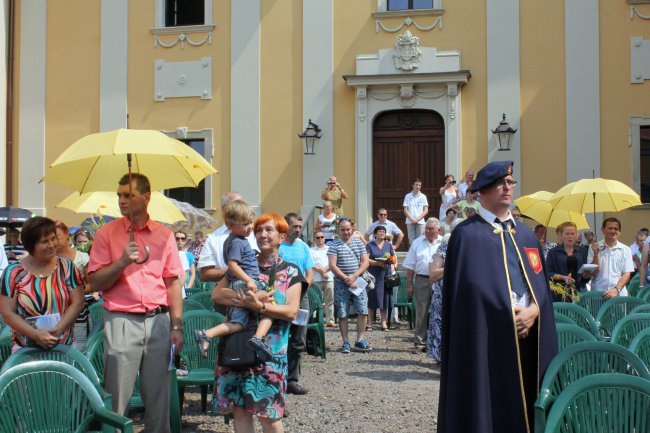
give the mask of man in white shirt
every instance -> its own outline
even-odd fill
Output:
[[[460,197],[465,197],[468,189],[471,187],[474,181],[474,175],[473,171],[469,170],[468,170],[465,175],[465,181],[461,183],[458,187],[460,195]]]
[[[335,328],[336,326],[334,319],[334,308],[333,304],[334,298],[334,284],[333,275],[329,268],[329,260],[327,254],[329,248],[325,243],[325,234],[321,231],[317,231],[314,235],[314,246],[309,249],[314,263],[313,270],[313,283],[317,285],[321,290],[323,294],[323,301],[325,305],[325,314],[326,326],[330,328]]]
[[[426,196],[421,191],[422,183],[420,179],[416,178],[412,184],[412,191],[406,195],[403,204],[403,211],[406,217],[405,221],[407,228],[407,232],[409,240],[409,244],[411,244],[419,237],[423,234],[424,224],[424,219],[428,212],[428,202]]]
[[[628,246],[618,241],[621,231],[621,222],[613,216],[604,220],[601,226],[601,230],[604,236],[603,242],[593,243],[589,251],[587,262],[599,265],[592,273],[591,290],[604,292],[602,297],[607,299],[619,296],[627,296],[626,284],[629,282],[631,274],[634,270],[634,266],[630,249]]]
[[[433,255],[441,244],[441,239],[438,235],[439,220],[435,218],[429,218],[426,223],[424,230],[424,235],[417,238],[412,244],[403,263],[403,267],[406,269],[407,287],[407,295],[413,298],[416,312],[414,333],[415,337],[414,343],[417,351],[425,352],[426,348],[427,334],[428,329],[427,320],[429,316],[428,312],[431,301],[432,291],[431,283],[429,279],[429,263],[431,262]]]
[[[376,226],[381,225],[385,227],[387,234],[392,234],[393,238],[396,238],[393,243],[393,247],[396,251],[399,247],[404,237],[404,234],[394,222],[388,220],[388,211],[384,208],[379,209],[377,214],[378,220],[372,223],[364,235],[367,244],[370,240],[370,236],[373,232]]]
[[[218,282],[225,276],[227,269],[227,265],[223,258],[223,245],[230,233],[230,231],[225,224],[218,228],[206,238],[198,262],[197,267],[200,273],[201,282]],[[226,204],[238,200],[245,201],[241,194],[237,192],[228,192],[222,196],[221,201],[222,207],[222,211]],[[247,239],[254,251],[258,249],[253,233]],[[217,310],[224,315],[226,312],[226,308],[222,306],[218,306]]]

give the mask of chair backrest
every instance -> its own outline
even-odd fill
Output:
[[[309,287],[310,288],[307,290],[312,290],[320,299],[322,304],[323,299],[323,295],[322,291],[317,285],[313,284]]]
[[[183,310],[184,314],[186,312],[198,310],[206,310],[206,309],[203,304],[200,303],[196,301],[189,299],[185,299],[183,302]]]
[[[209,346],[207,358],[203,358],[200,354],[197,346],[194,331],[197,330],[208,329],[223,323],[224,316],[214,311],[200,310],[186,312],[183,316],[183,334],[185,342],[181,354],[187,365],[189,371],[204,368],[214,369],[216,364],[217,340],[214,338]]]
[[[632,433],[647,432],[650,428],[650,381],[634,376],[618,374],[596,374],[578,380],[567,387],[560,395],[551,408],[546,424],[546,432],[603,432]]]
[[[600,339],[601,335],[597,324],[591,313],[583,307],[575,303],[559,302],[555,302],[553,305],[554,312],[563,314],[571,319],[580,327],[588,331],[598,339]]]
[[[598,341],[591,333],[576,325],[564,324],[561,323],[556,325],[559,352],[570,346],[577,343],[587,341]]]
[[[47,350],[37,347],[24,347],[13,354],[5,361],[0,375],[9,369],[17,365],[34,361],[57,361],[65,363],[78,369],[83,372],[98,390],[102,389],[100,380],[94,367],[87,357],[81,352],[73,347],[62,344],[58,344],[52,348]]]
[[[629,349],[634,353],[650,368],[650,326],[636,335],[630,344]]]
[[[88,425],[100,415],[104,422],[109,416],[114,420],[111,424],[127,432],[132,432],[132,421],[107,410],[97,389],[80,370],[63,362],[51,361],[37,361],[18,365],[5,371],[0,377],[0,432],[76,432],[87,431]]]
[[[187,300],[191,300],[199,303],[204,306],[205,310],[214,311],[214,304],[211,298],[211,292],[203,292],[195,293],[188,297]]]
[[[630,313],[633,308],[645,304],[645,301],[635,297],[627,296],[620,296],[608,300],[602,305],[597,315],[596,320],[599,324],[600,328],[604,330],[606,335],[610,336],[616,324],[621,319]]]
[[[647,285],[637,293],[636,297],[637,297],[646,301],[646,302],[650,302],[650,285]]]
[[[650,303],[644,303],[644,304],[634,307],[630,312],[630,314],[639,313],[650,313]]]
[[[308,289],[307,293],[309,304],[309,317],[310,321],[322,322],[323,318],[322,307],[322,300],[319,293],[320,291],[317,287],[312,285]]]
[[[627,287],[628,295],[631,296],[637,296],[637,295],[639,291],[640,280],[639,273],[637,273],[631,279],[628,283],[626,289]]]
[[[408,298],[406,285],[403,283],[398,287],[396,303],[400,303],[401,304],[410,302],[410,299]],[[405,282],[405,278],[401,281]]]
[[[89,308],[89,315],[91,319],[93,326],[100,324],[104,322],[104,315],[105,309],[103,308],[104,300],[100,300],[92,304]]]
[[[556,324],[558,323],[562,323],[574,325],[578,326],[577,325],[571,318],[561,313],[555,311],[554,315]]]
[[[650,327],[650,313],[635,313],[628,315],[619,321],[612,332],[611,342],[620,345],[624,347],[628,347],[634,338],[642,331]]]
[[[597,341],[595,342],[585,342],[577,343],[568,347],[556,355],[549,365],[540,387],[540,396],[547,390],[552,401],[570,384],[583,377],[599,373],[614,373],[629,374],[650,380],[650,373],[643,361],[630,350],[608,342]]]
[[[7,359],[11,356],[12,352],[12,337],[11,333],[8,334],[0,335],[0,367],[2,367]]]
[[[596,317],[600,308],[607,300],[602,297],[603,292],[593,291],[591,292],[586,292],[580,293],[580,298],[577,304],[588,310],[592,317]]]
[[[84,354],[93,366],[99,378],[102,385],[104,385],[104,331],[102,330],[89,339],[84,347]]]

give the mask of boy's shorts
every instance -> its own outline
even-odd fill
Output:
[[[245,327],[246,327],[250,310],[244,308],[238,307],[233,307],[231,313],[229,322],[234,323],[238,323]],[[231,282],[231,286],[232,290],[238,291],[244,294],[248,291],[247,283],[241,280],[236,280]],[[268,286],[264,281],[257,279],[253,279],[255,282],[258,290],[266,290]]]

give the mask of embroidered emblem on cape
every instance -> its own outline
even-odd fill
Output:
[[[542,269],[542,264],[538,249],[534,248],[524,248],[526,254],[530,264],[533,270],[536,274],[540,273]]]

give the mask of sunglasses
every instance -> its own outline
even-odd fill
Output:
[[[185,241],[186,239],[186,237],[175,237],[175,239],[181,241]]]
[[[324,239],[324,236],[316,236],[315,239]]]
[[[382,216],[387,216],[387,213],[380,213],[377,215]]]

